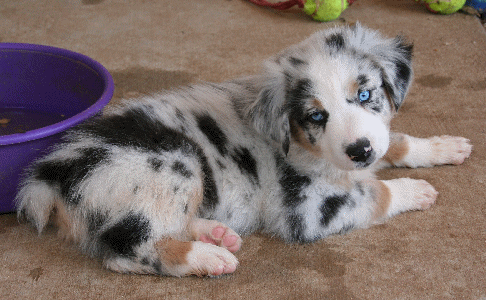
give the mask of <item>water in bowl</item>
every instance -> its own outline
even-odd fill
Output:
[[[0,108],[0,136],[23,133],[57,123],[66,119],[66,116],[59,114],[30,110],[22,108]]]

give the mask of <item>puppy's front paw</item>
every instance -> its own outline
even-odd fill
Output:
[[[463,163],[465,159],[469,157],[472,150],[472,146],[467,138],[444,135],[443,136],[430,138],[430,141],[432,149],[432,163],[435,165],[449,164],[458,165]]]
[[[424,210],[429,208],[435,201],[438,195],[438,193],[433,186],[424,180],[418,180],[406,178],[383,181],[390,190],[391,196],[391,200],[388,212],[388,216],[392,216],[405,211],[414,210]]]
[[[438,193],[433,186],[424,180],[413,180],[415,181],[413,189],[414,194],[413,198],[415,198],[414,204],[411,208],[411,210],[424,210],[430,208],[434,204],[437,197]]]

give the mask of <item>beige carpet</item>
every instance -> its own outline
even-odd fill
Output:
[[[112,74],[116,83],[115,101],[121,97],[199,81],[220,81],[258,72],[263,59],[323,28],[356,21],[389,35],[404,34],[415,43],[415,83],[393,126],[395,130],[422,137],[445,134],[465,136],[475,145],[472,157],[459,167],[447,166],[430,169],[399,169],[382,171],[382,178],[409,177],[427,179],[440,193],[436,205],[427,211],[403,214],[383,225],[307,245],[289,245],[262,235],[246,236],[242,251],[236,253],[241,265],[235,274],[216,279],[190,277],[182,279],[118,274],[103,269],[98,261],[88,259],[73,247],[60,241],[52,230],[39,237],[28,225],[19,225],[13,215],[0,215],[0,299],[328,299],[486,299],[486,36],[484,28],[474,16],[459,13],[448,16],[432,15],[413,0],[401,1],[359,0],[343,13],[341,20],[325,24],[314,22],[301,11],[278,12],[258,7],[243,0],[168,0],[154,1],[132,0],[0,1],[0,41],[46,44],[81,52],[101,62]]]

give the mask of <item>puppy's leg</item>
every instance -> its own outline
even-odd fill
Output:
[[[184,241],[173,239],[168,237],[159,239],[157,242],[149,241],[137,249],[134,256],[118,255],[107,257],[104,261],[105,266],[109,269],[114,271],[123,273],[152,274],[181,277],[190,275],[205,276],[218,276],[224,274],[232,273],[236,270],[238,263],[236,257],[227,250],[221,247],[199,241]]]
[[[383,181],[371,179],[354,182],[354,186],[350,189],[339,189],[334,186],[329,186],[324,190],[328,193],[313,194],[309,191],[306,198],[294,206],[285,207],[285,211],[277,215],[280,219],[273,221],[277,226],[266,228],[270,232],[281,236],[288,242],[311,242],[336,233],[344,233],[355,228],[365,228],[383,221],[393,216],[406,211],[426,209],[432,205],[437,197],[437,193],[433,187],[425,181],[406,178]],[[325,183],[320,186],[325,187]]]
[[[418,180],[407,178],[399,178],[401,179],[387,180],[382,181],[378,180],[372,182],[375,207],[372,221],[379,221],[393,216],[406,211],[415,210],[424,210],[430,207],[435,201],[438,194],[434,187],[424,180]]]
[[[193,241],[189,242],[170,239],[161,239],[155,246],[157,252],[164,271],[173,276],[183,276],[192,275],[203,276],[207,275],[212,276],[218,276],[224,274],[233,273],[236,269],[238,262],[235,256],[226,249],[215,245],[199,241]]]
[[[189,225],[189,229],[192,236],[194,240],[197,240],[215,245],[226,248],[228,250],[233,253],[237,251],[241,248],[242,240],[239,235],[230,228],[219,222],[218,221],[195,218]]]
[[[455,165],[462,164],[472,151],[472,147],[467,139],[462,137],[445,136],[426,138],[418,138],[399,133],[391,133],[389,150],[378,165],[382,167],[391,166],[416,168],[417,167],[430,167],[436,165],[453,164]]]

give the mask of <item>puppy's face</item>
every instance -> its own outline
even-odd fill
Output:
[[[253,108],[254,125],[262,132],[267,131],[274,140],[281,142],[284,152],[295,149],[307,151],[318,157],[324,158],[342,169],[347,170],[366,168],[385,155],[388,149],[390,120],[403,101],[412,77],[411,60],[411,46],[404,44],[401,38],[391,39],[384,39],[373,31],[358,26],[351,28],[342,28],[316,34],[297,46],[288,49],[267,64],[268,71],[274,76],[260,94],[260,98]],[[256,118],[260,109],[265,109],[266,122]],[[268,116],[273,117],[270,125]]]
[[[308,59],[309,65],[300,67],[300,71],[288,78],[289,122],[292,140],[298,147],[302,147],[316,156],[325,158],[341,169],[348,170],[367,167],[384,155],[388,149],[389,137],[389,125],[394,108],[392,102],[387,96],[381,77],[381,70],[373,65],[370,61],[347,55],[337,55],[328,57],[311,55]]]

